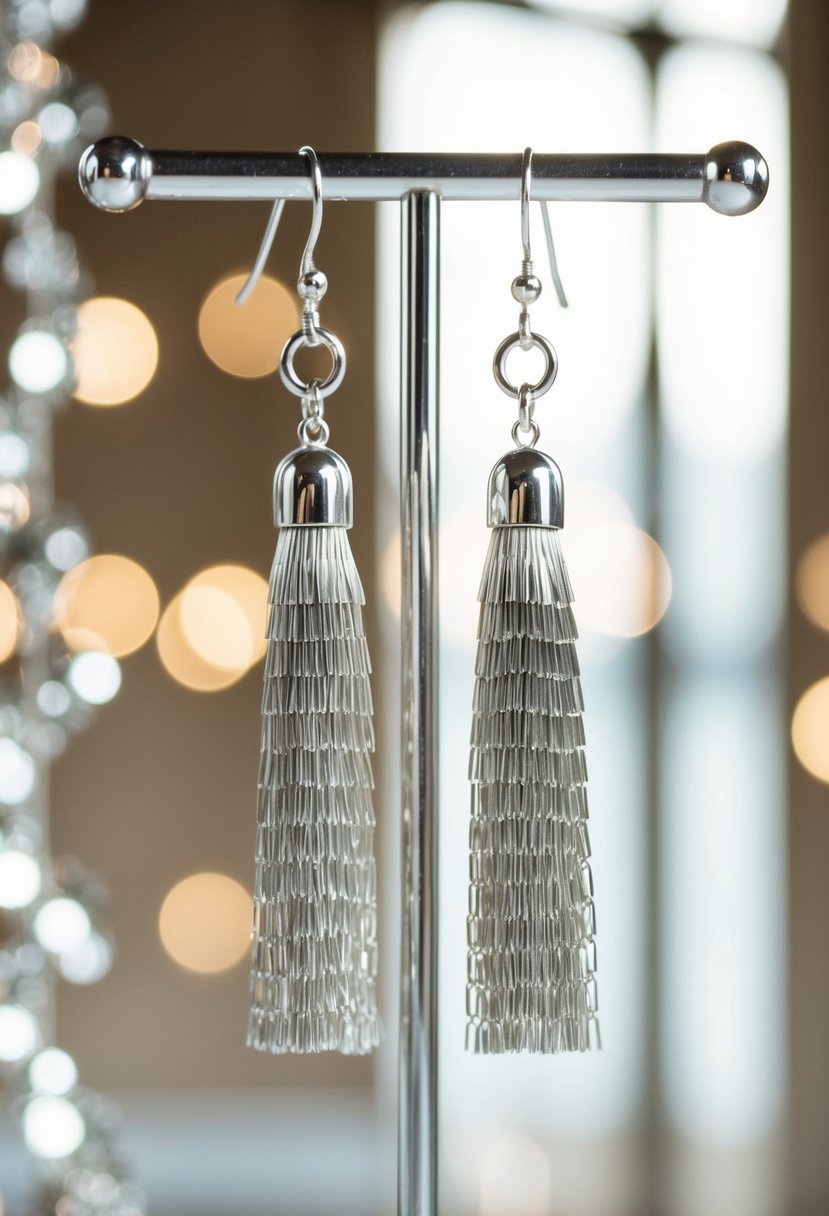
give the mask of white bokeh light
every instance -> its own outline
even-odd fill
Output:
[[[13,480],[21,478],[25,475],[29,467],[30,455],[29,446],[23,437],[13,432],[6,432],[0,436],[0,476]]]
[[[53,718],[60,718],[67,713],[71,705],[71,697],[65,685],[58,681],[50,680],[41,685],[37,693],[37,703],[40,710],[47,716]]]
[[[45,949],[54,954],[60,954],[78,949],[89,937],[91,930],[90,918],[83,906],[74,899],[67,897],[57,897],[50,900],[41,907],[34,920],[33,928],[36,938]]]
[[[39,1032],[37,1022],[33,1014],[26,1008],[16,1005],[0,1005],[0,1060],[9,1063],[16,1063],[27,1058],[36,1050],[39,1043]]]
[[[29,854],[13,848],[0,852],[0,907],[11,910],[21,909],[29,906],[40,893],[42,880],[40,867],[36,859]]]
[[[98,705],[104,704],[112,700],[121,687],[121,669],[117,660],[110,655],[97,651],[88,651],[76,655],[71,662],[69,670],[69,683],[78,696],[89,704]]]
[[[0,801],[10,805],[18,805],[26,800],[35,788],[36,772],[34,761],[30,754],[22,748],[11,738],[0,739]]]
[[[77,565],[88,556],[89,550],[87,542],[82,533],[76,528],[66,526],[57,529],[48,536],[45,545],[45,552],[48,560],[55,568],[65,572]]]
[[[48,1048],[34,1057],[29,1066],[29,1078],[32,1088],[36,1093],[57,1096],[67,1093],[76,1085],[78,1078],[77,1068],[73,1059],[67,1052],[54,1048]]]
[[[58,145],[66,143],[76,135],[79,127],[77,115],[69,106],[61,102],[51,102],[42,109],[38,118],[38,123],[45,142],[54,145]]]
[[[15,340],[9,352],[9,369],[16,384],[27,392],[36,393],[47,393],[58,387],[67,375],[69,364],[67,352],[61,340],[53,333],[47,330],[33,329],[20,334]]]
[[[0,214],[5,215],[17,214],[31,204],[37,195],[40,183],[39,171],[33,160],[24,154],[12,151],[0,152]]]
[[[61,954],[58,965],[63,978],[76,985],[94,984],[103,978],[111,969],[113,958],[113,950],[108,941],[98,933],[92,932],[84,942],[75,949]]]
[[[21,1117],[24,1137],[29,1150],[36,1156],[48,1159],[63,1159],[75,1153],[84,1141],[86,1130],[84,1120],[76,1108],[65,1098],[57,1096],[38,1096],[30,1101]]]

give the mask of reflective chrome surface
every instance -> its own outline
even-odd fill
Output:
[[[96,142],[85,150],[79,161],[79,180],[82,190],[90,202],[102,210],[110,212],[123,212],[133,208],[143,201],[153,170],[151,156],[141,144],[126,137],[111,136]]]
[[[402,906],[399,1111],[398,1207],[400,1216],[437,1216],[437,1093],[438,1013],[437,1009],[438,885],[438,428],[439,244],[440,201],[436,193],[413,193],[402,205],[401,328],[402,343],[401,518],[403,573],[402,618]]]
[[[291,451],[280,462],[275,472],[273,489],[274,505],[274,520],[277,527],[284,527],[307,524],[353,527],[353,498],[351,474],[345,460],[335,452],[323,446],[307,445]]]
[[[522,389],[528,390],[535,397],[544,395],[552,386],[557,376],[558,366],[557,354],[551,342],[545,336],[535,332],[531,333],[525,345],[520,331],[507,336],[498,346],[493,359],[493,372],[496,382],[504,393],[514,399],[519,399]],[[512,384],[507,375],[506,365],[508,357],[514,349],[538,349],[543,353],[545,361],[544,371],[536,383],[517,386]]]
[[[753,146],[736,141],[718,145],[707,154],[533,154],[533,191],[535,200],[706,202],[722,214],[743,214],[761,203],[769,181],[766,162]],[[120,137],[108,137],[91,146],[81,158],[80,183],[89,201],[107,211],[129,210],[144,198],[175,200],[235,200],[312,199],[313,188],[306,159],[298,153],[199,152],[144,149],[138,142]],[[496,154],[319,153],[326,200],[403,200],[412,191],[432,190],[446,200],[516,200],[520,194],[522,153]]]
[[[767,194],[769,180],[768,164],[752,146],[735,141],[717,144],[710,152],[706,161],[704,180],[704,199],[712,209],[722,214],[734,216],[746,214],[754,210]]]
[[[506,525],[530,525],[562,528],[564,520],[564,487],[560,469],[551,457],[530,447],[519,447],[505,455],[494,467],[490,475],[488,489],[487,522],[490,527]]]

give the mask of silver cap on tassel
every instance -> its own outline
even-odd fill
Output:
[[[274,479],[274,521],[278,528],[302,525],[353,527],[353,495],[351,474],[345,460],[327,447],[312,444],[301,447],[287,454],[277,466]]]
[[[532,525],[559,529],[563,527],[564,511],[564,491],[561,471],[553,458],[528,446],[513,450],[500,459],[491,472],[488,487],[488,526]]]

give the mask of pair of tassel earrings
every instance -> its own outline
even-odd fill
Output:
[[[274,515],[279,532],[270,583],[259,783],[249,1045],[263,1051],[368,1053],[380,1042],[375,986],[377,958],[370,668],[362,611],[364,595],[346,534],[353,521],[351,477],[344,460],[329,448],[323,401],[343,380],[346,354],[334,335],[319,325],[319,305],[328,283],[312,260],[322,212],[321,176],[314,151],[306,147],[314,188],[314,220],[298,281],[303,327],[286,344],[279,371],[287,388],[301,399],[300,446],[280,461],[274,480]],[[571,591],[557,533],[563,524],[563,483],[555,461],[535,449],[539,434],[534,401],[553,385],[558,363],[551,343],[530,329],[529,307],[541,293],[529,250],[530,149],[522,165],[522,268],[511,289],[521,308],[519,331],[501,343],[493,363],[497,383],[519,406],[512,434],[515,446],[492,470],[488,491],[488,521],[492,534],[482,576],[469,777],[472,784],[468,934],[467,1047],[479,1053],[582,1051],[597,1045],[593,900],[589,858],[582,702]],[[506,374],[506,359],[514,348],[541,350],[546,368],[538,384],[513,387]],[[294,371],[294,355],[303,346],[325,345],[333,360],[328,378],[303,383]]]

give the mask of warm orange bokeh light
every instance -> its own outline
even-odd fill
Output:
[[[793,715],[791,731],[792,741],[797,758],[807,771],[822,782],[829,783],[829,676],[818,681],[805,691],[798,702]]]
[[[236,881],[223,873],[205,872],[189,876],[175,885],[164,899],[159,916],[159,932],[163,946],[172,959],[183,968],[203,974],[214,974],[230,969],[249,952],[252,915],[251,895]]]
[[[0,662],[5,662],[14,652],[19,641],[22,622],[20,606],[13,592],[5,581],[0,581]]]
[[[119,555],[96,555],[74,567],[61,579],[55,598],[55,621],[68,646],[75,650],[102,650],[116,657],[124,656],[138,649],[151,635],[158,621],[159,601],[157,590],[151,577],[137,562]]]
[[[247,664],[235,668],[219,667],[209,662],[192,648],[184,631],[181,616],[183,591],[172,600],[162,614],[156,637],[159,656],[164,667],[170,676],[185,687],[198,692],[217,692],[229,687],[241,679],[248,669]]]
[[[284,285],[272,277],[263,275],[244,305],[236,305],[235,298],[247,278],[241,273],[222,280],[210,292],[204,301],[199,315],[198,328],[199,338],[208,357],[221,369],[238,377],[253,378],[265,376],[277,370],[284,341],[298,328],[299,316],[295,299]]]
[[[89,405],[104,407],[119,405],[132,399],[145,389],[154,375],[158,361],[158,344],[154,328],[144,313],[129,301],[112,297],[94,297],[82,303],[78,309],[78,330],[70,344],[76,378],[75,398]]]
[[[802,555],[797,564],[795,583],[796,598],[801,609],[810,620],[820,628],[829,631],[829,534],[825,534],[813,542]]]
[[[34,156],[42,143],[42,134],[38,123],[32,120],[25,120],[16,127],[11,137],[11,146],[14,151],[23,155]]]

